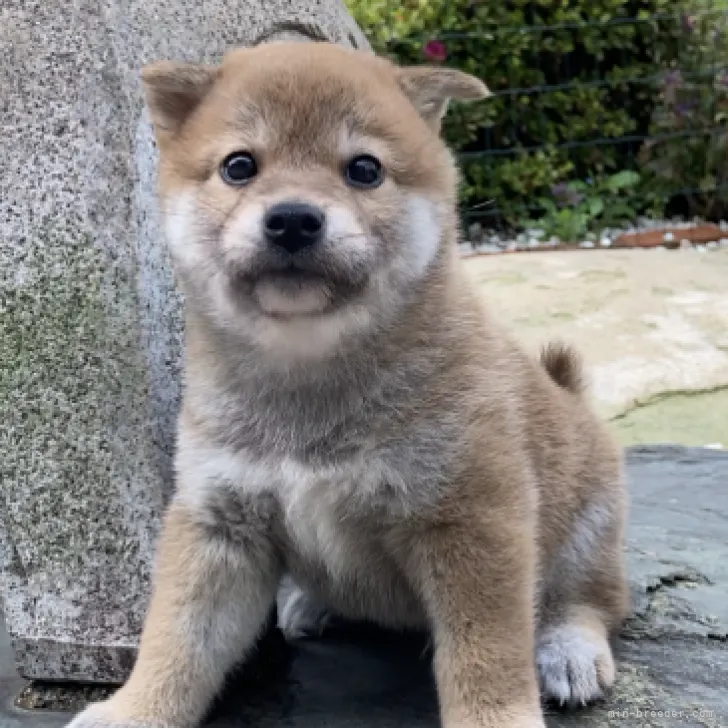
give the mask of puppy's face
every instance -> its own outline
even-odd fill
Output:
[[[365,329],[388,313],[425,274],[445,243],[444,229],[452,228],[457,178],[451,158],[439,137],[439,122],[449,98],[480,98],[488,94],[481,81],[449,69],[401,69],[371,55],[328,44],[294,43],[268,45],[232,52],[219,68],[163,63],[146,68],[143,75],[161,154],[160,187],[169,245],[190,303],[204,310],[219,323],[269,347],[297,347],[322,354],[348,332]]]

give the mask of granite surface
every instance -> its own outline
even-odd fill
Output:
[[[28,677],[113,681],[126,674],[145,610],[159,516],[170,490],[174,427],[180,392],[181,307],[160,233],[155,201],[156,150],[142,104],[139,68],[161,58],[213,61],[231,47],[279,37],[322,38],[363,47],[367,44],[339,0],[320,0],[304,4],[286,0],[101,0],[5,0],[0,9],[0,79],[2,114],[0,196],[0,444],[0,592],[19,670]]]
[[[602,704],[569,714],[548,710],[548,728],[674,728],[717,728],[728,725],[728,481],[728,453],[676,447],[650,447],[630,451],[629,466],[632,506],[628,543],[628,557],[633,596],[633,613],[617,642],[618,678],[614,692]],[[425,637],[416,635],[406,637],[366,627],[336,629],[323,638],[287,646],[277,632],[270,632],[260,645],[257,660],[230,680],[230,685],[209,718],[208,728],[426,728],[437,728],[436,702]],[[25,683],[14,675],[7,647],[0,642],[0,707],[0,728],[60,728],[70,719],[68,713],[17,710],[11,703]],[[66,703],[80,709],[78,688],[65,688]],[[59,695],[58,686],[40,686],[35,692],[54,690]]]

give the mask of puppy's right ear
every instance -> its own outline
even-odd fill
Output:
[[[212,88],[220,73],[220,69],[216,67],[166,61],[161,61],[145,67],[141,73],[147,104],[149,108],[156,133],[175,134],[199,105]]]

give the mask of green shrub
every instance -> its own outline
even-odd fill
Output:
[[[543,237],[547,239],[555,237],[564,242],[574,242],[583,241],[590,232],[598,232],[605,227],[615,227],[635,214],[636,206],[636,189],[641,177],[636,171],[624,170],[610,176],[584,181],[574,181],[553,186],[550,191],[551,195],[538,200],[539,217],[535,219],[525,219],[521,221],[523,228],[538,228],[543,231]]]
[[[660,79],[658,101],[653,115],[650,133],[652,138],[643,145],[639,155],[643,168],[645,192],[650,196],[653,208],[659,209],[665,200],[671,201],[674,209],[687,215],[713,219],[725,218],[728,213],[728,67],[728,33],[725,27],[728,1],[705,0],[684,16],[681,41],[664,59],[665,71]],[[700,4],[710,4],[709,13],[701,8]]]
[[[638,169],[639,139],[667,123],[655,111],[662,98],[659,80],[686,55],[684,21],[673,0],[514,0],[504,3],[467,0],[348,0],[350,8],[376,50],[404,64],[429,62],[458,67],[483,79],[496,96],[479,104],[453,106],[444,123],[444,135],[461,159],[464,173],[463,206],[475,216],[516,227],[528,220],[555,213],[547,200],[558,203],[553,192],[564,185],[577,186],[592,178],[600,190],[602,211],[589,216],[589,226],[615,222],[615,204],[621,220],[631,218],[651,203],[654,211],[667,183],[660,170],[645,159],[639,182],[633,174],[628,195],[623,188],[612,190],[606,181],[623,171]],[[706,150],[704,167],[716,166]],[[686,41],[691,50],[696,44],[696,33]],[[678,176],[682,162],[675,162],[673,173]]]

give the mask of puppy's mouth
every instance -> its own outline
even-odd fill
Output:
[[[260,270],[249,282],[251,295],[264,314],[277,319],[290,319],[323,314],[332,307],[334,296],[333,287],[323,274],[294,264]]]
[[[361,269],[351,269],[340,266],[333,260],[323,261],[314,259],[310,256],[296,260],[284,261],[262,257],[247,262],[244,269],[228,266],[232,287],[238,296],[253,302],[263,314],[278,319],[291,319],[332,313],[359,296],[367,286],[368,272]]]

